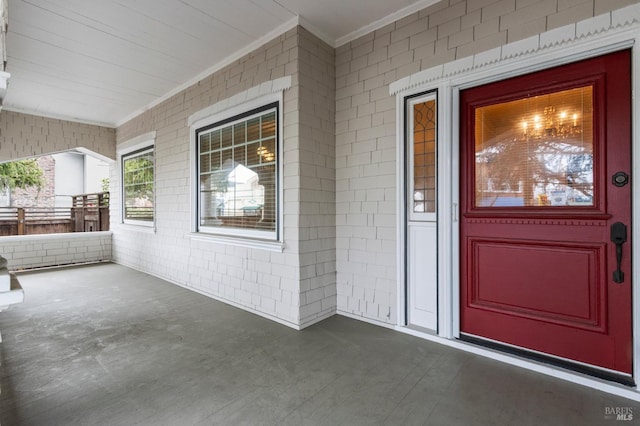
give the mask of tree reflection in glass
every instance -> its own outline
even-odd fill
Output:
[[[520,207],[543,206],[592,206],[594,194],[593,175],[593,153],[592,86],[588,86],[475,108],[475,128],[476,158],[475,162],[476,192],[476,207]]]

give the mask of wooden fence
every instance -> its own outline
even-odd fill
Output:
[[[97,193],[72,196],[72,207],[58,207],[54,208],[34,207],[0,207],[0,236],[45,234],[58,233],[102,231],[109,230],[109,193]]]
[[[109,192],[101,193],[77,195],[73,197],[73,206],[71,210],[71,215],[74,226],[74,232],[81,232],[104,231],[109,230]]]

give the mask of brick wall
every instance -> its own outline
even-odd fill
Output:
[[[336,213],[337,301],[339,311],[388,323],[396,323],[397,266],[396,261],[396,198],[400,190],[396,183],[395,140],[395,98],[389,95],[388,84],[410,74],[525,38],[530,36],[633,4],[638,1],[625,0],[444,0],[337,48],[336,53]]]
[[[115,129],[67,121],[3,110],[0,114],[0,161],[7,161],[40,156],[47,154],[60,152],[80,147],[85,148],[109,158],[115,159]]]
[[[18,207],[55,207],[55,159],[51,155],[39,157],[37,161],[38,166],[42,169],[44,183],[41,188],[35,187],[30,187],[25,189],[15,188],[11,195],[11,206]]]
[[[156,130],[156,229],[121,225],[119,177],[114,167],[111,174],[113,253],[116,262],[150,273],[296,327],[303,326],[335,311],[334,220],[334,158],[333,145],[334,101],[333,50],[299,27],[287,32],[249,54],[116,129],[119,144],[145,133]],[[292,76],[292,87],[284,92],[283,155],[284,252],[275,252],[193,239],[190,233],[192,211],[190,205],[190,156],[188,117],[195,112],[261,84],[285,76]]]
[[[64,265],[111,260],[111,232],[101,232],[57,234],[17,236],[3,236],[0,241],[0,254],[7,259],[9,270],[17,270]]]

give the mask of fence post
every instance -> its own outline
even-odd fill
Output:
[[[23,208],[19,208],[17,209],[18,223],[17,227],[18,229],[18,235],[25,235],[25,209]]]
[[[69,221],[68,230],[67,232],[76,232],[76,209],[72,203],[72,207],[70,209],[70,217]]]

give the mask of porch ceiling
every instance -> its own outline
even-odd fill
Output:
[[[113,126],[117,126],[228,62],[300,22],[330,44],[337,46],[367,31],[437,2],[436,0],[256,0],[18,0],[9,0],[9,27],[7,37],[8,64],[7,69],[11,76],[3,108],[15,111]]]

